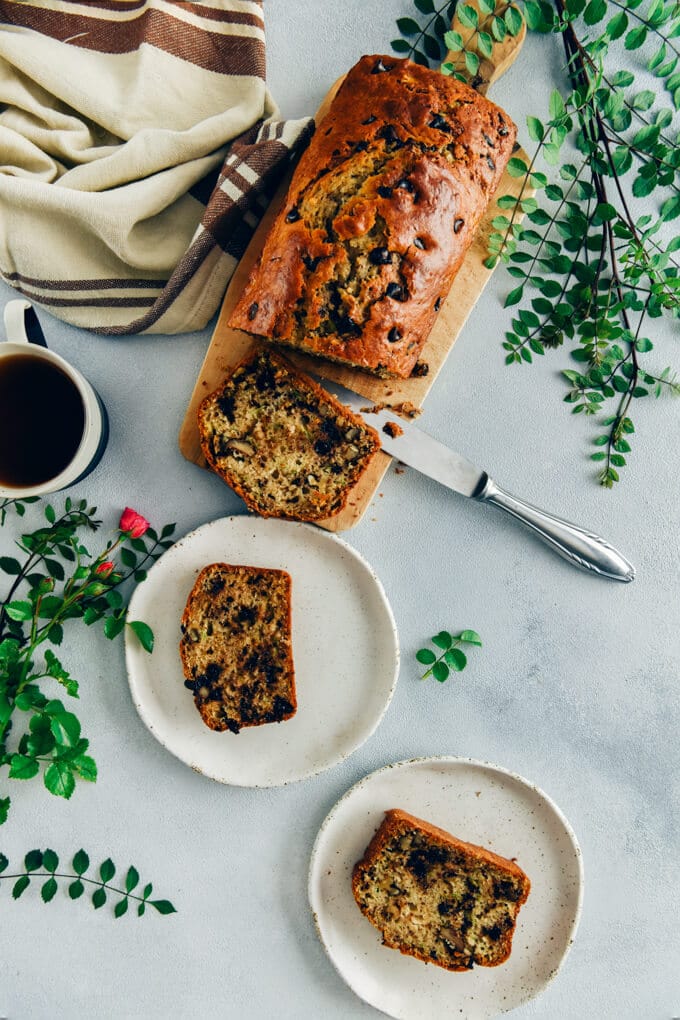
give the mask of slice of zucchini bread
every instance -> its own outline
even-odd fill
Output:
[[[188,598],[181,622],[180,654],[187,688],[192,691],[195,703],[206,725],[215,730],[238,733],[241,728],[288,719],[295,714],[297,706],[291,636],[291,577],[286,571],[213,562],[201,571]]]
[[[384,945],[453,971],[470,970],[474,965],[497,966],[509,957],[518,912],[530,892],[530,880],[516,864],[481,847],[461,841],[448,833],[403,811],[389,810],[353,873],[352,888],[358,906],[372,924],[381,931]]]
[[[332,396],[274,352],[262,350],[251,355],[238,365],[231,376],[199,405],[198,420],[202,449],[210,467],[242,497],[249,508],[264,517],[272,516],[298,520],[317,520],[336,515],[342,510],[351,491],[380,447],[378,434]]]

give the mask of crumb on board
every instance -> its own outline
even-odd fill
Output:
[[[410,401],[403,401],[393,405],[385,402],[366,406],[360,408],[360,413],[367,414],[376,414],[384,410],[392,411],[396,414],[412,420],[422,414],[422,408],[419,408]]]
[[[383,433],[393,438],[403,435],[404,430],[396,422],[388,421],[382,428]]]

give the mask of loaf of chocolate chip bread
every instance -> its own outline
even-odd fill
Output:
[[[180,654],[187,688],[192,691],[196,706],[207,726],[214,730],[238,733],[241,728],[282,721],[294,715],[297,707],[291,637],[291,578],[285,571],[213,562],[201,571],[189,595],[181,622]]]
[[[350,492],[381,445],[376,432],[313,381],[297,371],[286,361],[268,349],[252,354],[240,364],[218,390],[207,397],[199,407],[198,423],[202,449],[209,465],[243,498],[250,509],[265,517],[273,516],[299,520],[318,520],[336,515],[345,506]]]
[[[383,376],[409,377],[511,154],[517,128],[500,108],[452,77],[395,57],[365,56],[350,70],[294,174],[285,203],[273,224],[261,256],[230,319],[230,325],[268,339]]]
[[[353,873],[352,888],[358,906],[372,924],[381,931],[384,945],[453,971],[470,970],[474,965],[497,966],[509,957],[518,912],[530,892],[530,881],[518,865],[481,847],[461,841],[448,833],[403,811],[389,810]]]

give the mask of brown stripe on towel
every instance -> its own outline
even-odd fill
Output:
[[[71,291],[99,289],[161,289],[167,284],[167,279],[105,279],[47,280],[25,276],[19,273],[2,273],[2,277],[9,283],[23,283],[46,290],[66,290]]]
[[[208,32],[172,15],[153,9],[146,9],[133,19],[121,22],[60,12],[56,20],[52,11],[36,8],[26,3],[17,4],[8,0],[0,0],[0,19],[6,23],[27,28],[74,46],[103,53],[120,54],[137,51],[143,42],[209,71],[231,75],[265,77],[265,49],[263,41],[253,37]]]
[[[185,0],[166,0],[167,3],[177,7],[181,11],[185,11],[202,18],[234,24],[243,24],[263,28],[263,16],[245,12],[225,10],[217,7],[208,7],[207,3],[185,2]],[[101,11],[124,12],[133,11],[147,6],[150,0],[68,0],[73,5],[77,5],[91,10],[94,8]],[[261,0],[252,0],[253,3],[261,3]]]
[[[31,291],[22,285],[15,283],[13,287],[34,302],[47,306],[68,307],[147,307],[153,304],[157,300],[154,296],[134,298],[98,298],[90,297],[78,299],[51,297]]]
[[[148,312],[132,322],[122,326],[89,327],[92,332],[108,335],[130,335],[142,332],[154,324],[180,296],[185,287],[192,281],[197,271],[216,245],[212,235],[205,231],[200,231],[197,237],[182,258],[172,275],[165,289]]]

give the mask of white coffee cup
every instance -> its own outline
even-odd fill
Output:
[[[81,373],[62,358],[47,348],[31,304],[24,300],[12,300],[4,307],[5,340],[0,339],[0,366],[3,358],[21,355],[48,362],[60,369],[79,393],[83,405],[84,421],[81,440],[68,464],[55,476],[35,484],[15,485],[7,484],[0,479],[0,498],[20,499],[31,496],[40,496],[64,489],[80,481],[92,472],[99,462],[107,445],[109,432],[107,412],[98,394]],[[33,332],[35,336],[29,338],[29,332]]]

